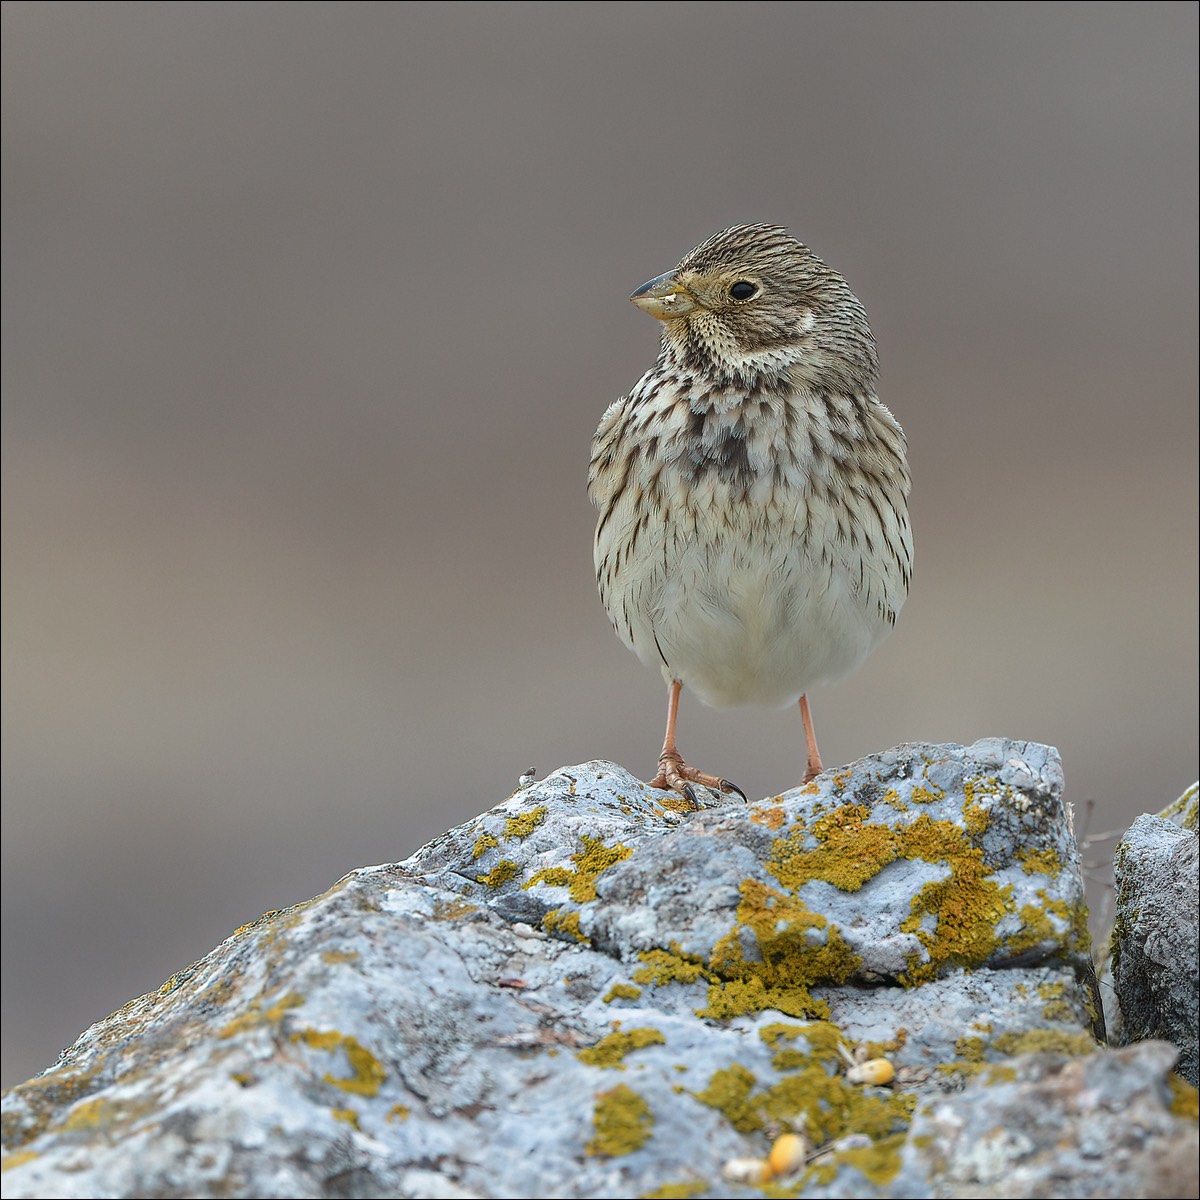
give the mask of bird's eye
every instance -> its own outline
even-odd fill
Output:
[[[732,299],[740,301],[748,300],[757,294],[759,289],[756,284],[748,281],[737,281],[730,286],[729,290],[729,294]]]

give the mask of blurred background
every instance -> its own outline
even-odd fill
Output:
[[[843,273],[867,307],[882,353],[881,393],[907,429],[915,487],[916,584],[894,635],[856,676],[812,698],[825,762],[838,765],[906,740],[961,741],[1000,734],[1059,746],[1072,800],[1100,833],[1171,801],[1196,776],[1196,5],[1178,4],[5,3],[4,7],[4,600],[3,1083],[41,1070],[88,1024],[187,964],[258,913],[307,899],[355,867],[395,859],[506,797],[522,773],[606,756],[648,776],[661,742],[666,690],[613,636],[595,593],[584,473],[600,413],[653,362],[659,330],[626,296],[718,228],[752,219],[783,223]],[[797,713],[705,710],[685,696],[680,746],[757,797],[796,784],[805,755]]]

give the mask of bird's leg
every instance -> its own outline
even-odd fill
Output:
[[[806,694],[802,694],[799,704],[805,735],[807,747],[807,766],[802,782],[807,783],[816,778],[823,771],[823,765],[818,748],[810,709]]]
[[[745,794],[735,785],[726,779],[707,774],[687,765],[676,748],[675,733],[681,687],[681,681],[672,681],[669,689],[667,723],[663,746],[658,762],[659,768],[657,775],[648,783],[650,787],[676,791],[696,810],[701,807],[692,784],[696,783],[723,794],[736,794],[745,802]]]

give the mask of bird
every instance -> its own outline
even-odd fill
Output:
[[[668,689],[666,734],[651,787],[675,791],[693,809],[701,807],[695,786],[746,799],[740,787],[686,763],[675,741],[681,691],[686,688],[708,707],[799,705],[806,746],[805,784],[823,772],[807,693],[815,686],[847,675],[891,632],[910,589],[913,557],[906,439],[900,424],[876,394],[879,354],[863,307],[842,276],[781,226],[756,222],[725,228],[687,253],[675,268],[640,286],[629,299],[661,323],[661,347],[656,361],[631,390],[605,410],[592,444],[587,493],[598,511],[593,556],[600,596],[617,635],[647,666],[659,668]]]

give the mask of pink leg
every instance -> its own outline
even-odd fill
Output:
[[[672,681],[669,689],[667,723],[663,746],[659,759],[659,769],[657,775],[649,782],[649,786],[677,792],[696,810],[701,807],[692,784],[697,783],[723,794],[736,793],[744,802],[746,798],[742,790],[726,779],[704,773],[686,764],[676,748],[675,730],[678,714],[679,700],[682,686],[680,681]]]
[[[807,765],[805,774],[802,782],[806,783],[816,778],[824,770],[817,743],[810,709],[806,693],[800,697],[799,705],[805,734],[807,749]]]

